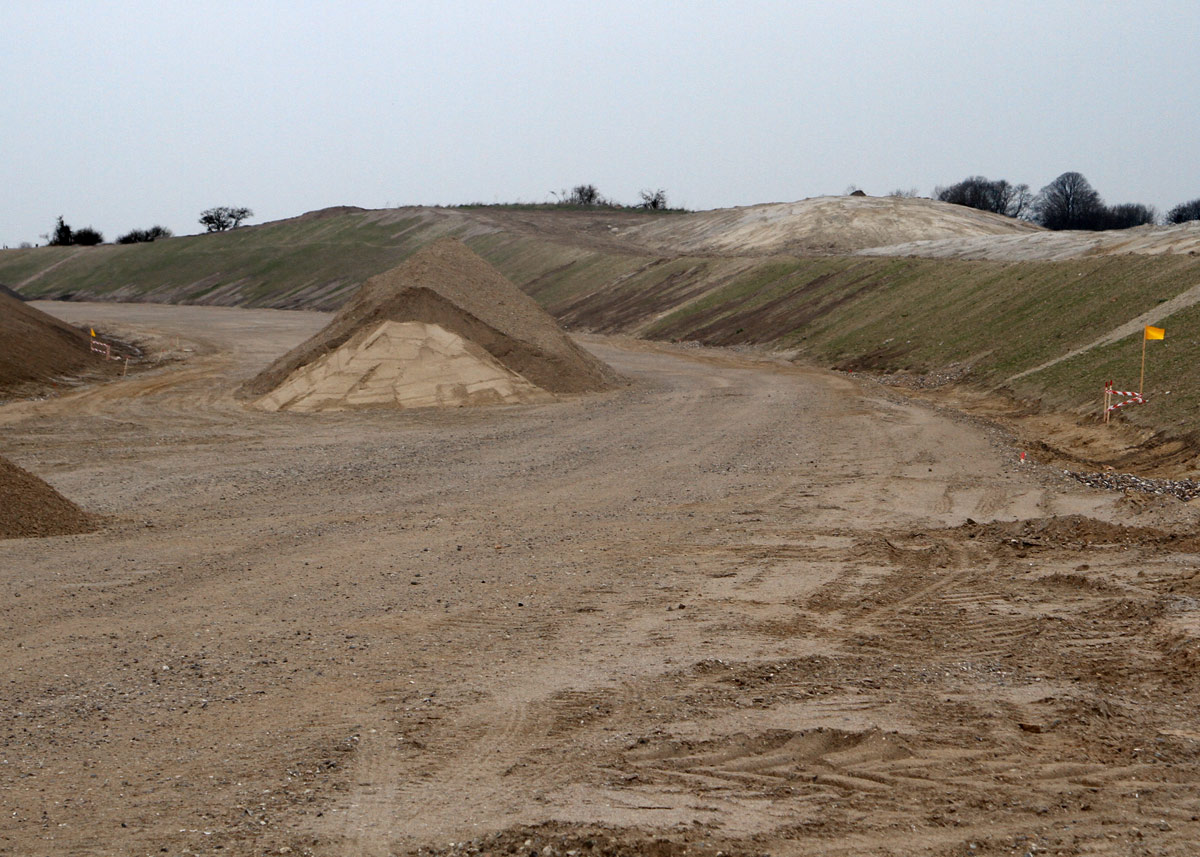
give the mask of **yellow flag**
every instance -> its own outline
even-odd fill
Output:
[[[1151,326],[1146,326],[1144,332],[1144,338],[1147,340],[1163,340],[1165,336],[1165,330],[1162,328]]]
[[[91,337],[96,337],[96,333],[93,328],[88,328],[90,329]]]

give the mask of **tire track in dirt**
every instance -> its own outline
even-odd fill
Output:
[[[1020,531],[965,523],[966,517],[1020,518],[1031,510],[1088,511],[1102,506],[1093,494],[1051,486],[1005,460],[976,430],[835,377],[712,352],[594,344],[638,384],[611,396],[496,412],[267,419],[230,407],[222,391],[271,355],[220,344],[231,363],[126,401],[94,402],[95,416],[34,409],[5,432],[25,457],[50,463],[59,482],[111,496],[114,512],[139,518],[91,538],[4,546],[0,564],[22,572],[1,580],[0,629],[14,657],[4,714],[6,820],[5,834],[31,852],[88,850],[101,830],[110,850],[245,853],[387,854],[539,821],[633,826],[680,843],[723,838],[755,853],[880,853],[901,846],[915,854],[1017,853],[1017,835],[1036,835],[1063,853],[1103,850],[1106,834],[1138,827],[1181,856],[1200,833],[1190,820],[1200,768],[1189,719],[1196,706],[1192,560],[1153,564],[1143,543],[1079,522]],[[223,339],[265,335],[227,312]],[[98,783],[147,783],[120,796]],[[191,327],[208,308],[177,308]],[[83,786],[88,802],[60,809]]]

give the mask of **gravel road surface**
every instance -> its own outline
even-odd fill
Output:
[[[327,314],[179,306],[41,303],[70,322],[95,324],[176,359],[108,384],[0,407],[0,452],[109,522],[94,535],[0,541],[0,855],[509,853],[802,854],[1188,854],[1200,835],[1200,681],[1200,566],[1185,504],[1144,514],[1126,499],[1020,466],[1000,435],[860,379],[717,351],[590,337],[581,343],[631,380],[623,390],[542,405],[305,415],[257,413],[232,399],[235,386],[326,323]]]

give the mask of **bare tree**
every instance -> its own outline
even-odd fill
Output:
[[[250,208],[221,206],[208,209],[202,212],[199,221],[205,227],[207,232],[219,232],[237,228],[245,220],[254,215]]]
[[[1102,199],[1083,175],[1077,172],[1065,172],[1041,189],[1035,201],[1034,210],[1037,221],[1048,229],[1057,230],[1071,229],[1084,230],[1097,230],[1105,228],[1107,211]]]
[[[649,190],[644,190],[640,191],[641,207],[645,209],[656,210],[661,210],[667,208],[667,197],[665,189],[661,188],[653,191]]]
[[[569,197],[569,203],[584,206],[595,206],[601,202],[601,197],[599,192],[595,185],[589,184],[582,184],[574,187]]]
[[[1004,180],[990,180],[982,176],[972,176],[953,185],[935,188],[934,195],[938,200],[1013,217],[1019,217],[1027,212],[1032,198],[1028,185],[1023,184],[1013,185]]]
[[[1179,224],[1191,221],[1200,220],[1200,198],[1191,201],[1179,204],[1170,210],[1165,217],[1166,222],[1173,224]]]
[[[1020,219],[1031,219],[1034,196],[1031,191],[1028,184],[1022,183],[1010,186],[1005,213],[1007,216]]]
[[[1145,225],[1153,225],[1157,220],[1157,212],[1154,207],[1138,203],[1125,203],[1107,208],[1105,229],[1125,229]]]

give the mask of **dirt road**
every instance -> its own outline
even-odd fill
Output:
[[[544,405],[431,411],[301,415],[255,413],[231,398],[234,386],[325,323],[324,314],[140,305],[42,304],[69,321],[103,323],[188,359],[57,399],[0,406],[0,452],[111,522],[96,535],[0,542],[0,854],[252,854],[383,855],[400,852],[682,853],[775,854],[1189,854],[1200,835],[1200,685],[1195,678],[1200,588],[1194,511],[1182,503],[1142,503],[1086,489],[1018,461],[1000,435],[853,378],[712,352],[596,338],[584,344],[632,380],[624,391]]]

